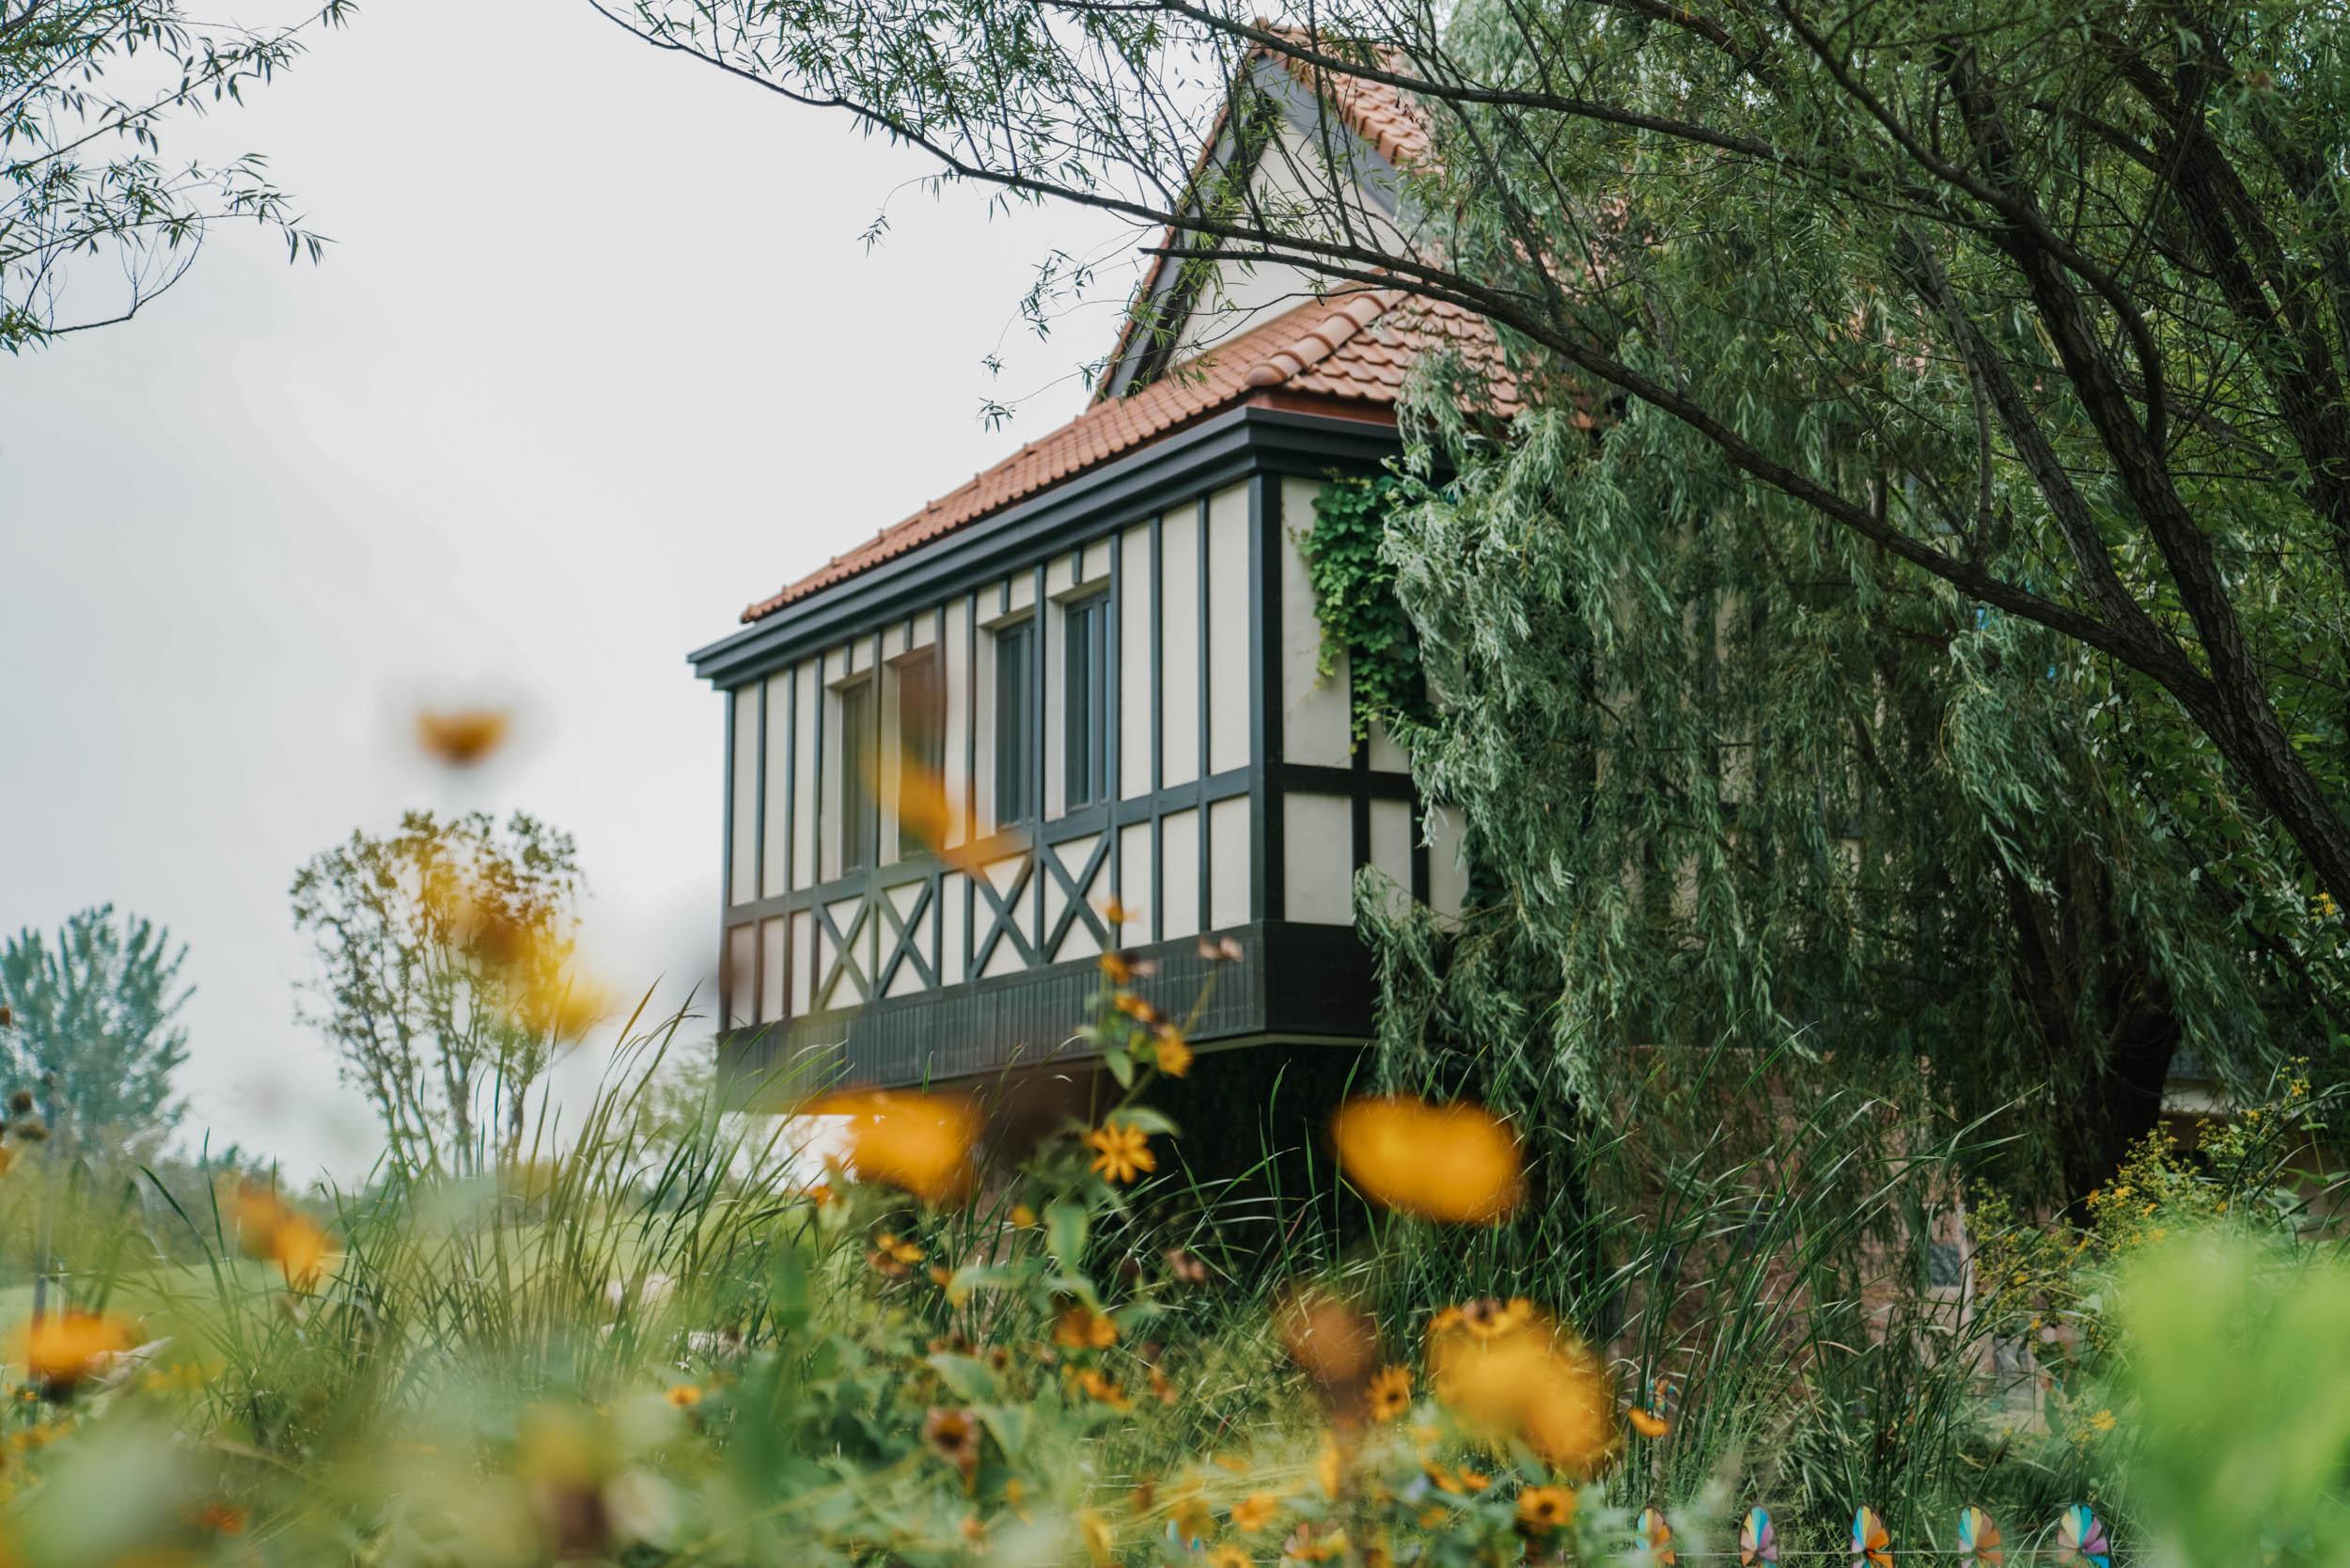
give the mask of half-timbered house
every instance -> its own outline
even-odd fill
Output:
[[[1354,745],[1347,672],[1319,673],[1322,641],[1301,543],[1319,487],[1336,474],[1369,472],[1397,449],[1396,407],[1414,360],[1439,343],[1490,348],[1480,322],[1388,290],[1317,293],[1307,278],[1262,268],[1200,283],[1164,266],[1145,283],[1092,403],[1071,421],[743,613],[741,629],[692,654],[694,669],[724,695],[722,994],[725,1027],[764,1058],[826,1050],[853,1078],[885,1085],[968,1078],[1061,1057],[1112,941],[1156,960],[1167,996],[1189,997],[1200,934],[1231,935],[1242,956],[1225,968],[1193,1036],[1199,1046],[1359,1043],[1370,1031],[1371,960],[1354,930],[1354,873],[1367,864],[1441,913],[1457,909],[1466,877],[1451,822],[1416,798],[1404,757],[1383,732]],[[1334,107],[1368,213],[1397,223],[1394,171],[1421,133],[1406,106],[1359,83]],[[1290,90],[1276,61],[1257,60],[1292,121],[1284,134],[1322,147],[1315,94]],[[1114,900],[1127,917],[1115,937],[1103,911]],[[1281,179],[1277,154],[1255,178]]]

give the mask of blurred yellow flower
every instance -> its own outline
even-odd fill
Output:
[[[967,1481],[975,1473],[979,1457],[979,1426],[969,1411],[956,1408],[934,1407],[928,1411],[922,1430],[922,1439],[925,1445],[963,1474]]]
[[[10,1360],[24,1366],[28,1378],[54,1395],[61,1395],[110,1367],[116,1357],[138,1343],[133,1324],[116,1315],[70,1309],[52,1312],[18,1330],[11,1340]]]
[[[1270,1494],[1255,1492],[1232,1506],[1230,1518],[1233,1528],[1246,1533],[1258,1533],[1273,1522],[1278,1509],[1277,1499]]]
[[[1116,1183],[1133,1183],[1143,1173],[1156,1170],[1156,1159],[1149,1145],[1147,1134],[1130,1122],[1112,1122],[1089,1131],[1085,1141],[1097,1152],[1090,1168]]]
[[[1097,1568],[1112,1568],[1114,1539],[1113,1533],[1105,1518],[1096,1510],[1087,1509],[1079,1512],[1077,1518],[1083,1541]]]
[[[1526,1488],[1517,1499],[1516,1518],[1519,1529],[1530,1535],[1549,1535],[1573,1520],[1576,1506],[1575,1495],[1566,1488],[1554,1485],[1538,1485]]]
[[[1154,1059],[1159,1070],[1171,1077],[1182,1078],[1187,1074],[1195,1058],[1195,1052],[1180,1031],[1171,1025],[1160,1027],[1155,1035]]]
[[[1207,1568],[1254,1568],[1253,1560],[1244,1549],[1233,1544],[1224,1544],[1210,1550],[1207,1559]]]
[[[911,1265],[920,1262],[926,1255],[921,1247],[890,1231],[882,1231],[875,1236],[873,1246],[868,1250],[868,1261],[876,1271],[890,1278],[903,1278],[909,1274]]]
[[[1106,1316],[1082,1305],[1073,1305],[1059,1312],[1051,1334],[1055,1343],[1071,1349],[1105,1349],[1116,1342],[1120,1335],[1116,1324]]]
[[[1084,1368],[1077,1372],[1076,1380],[1079,1388],[1089,1398],[1118,1410],[1130,1409],[1131,1402],[1115,1380],[1094,1368]]]
[[[1276,1326],[1285,1349],[1295,1363],[1327,1389],[1353,1382],[1369,1371],[1377,1356],[1377,1325],[1359,1309],[1326,1290],[1311,1288],[1290,1294],[1277,1309]]]
[[[470,767],[483,760],[503,744],[511,727],[509,713],[495,709],[478,708],[448,711],[420,710],[416,716],[416,738],[421,748],[439,761],[454,767]]]
[[[287,1204],[274,1187],[253,1180],[240,1180],[229,1189],[224,1203],[241,1248],[249,1256],[277,1262],[290,1288],[307,1288],[315,1284],[337,1248],[326,1231],[314,1221]]]
[[[1381,1369],[1371,1378],[1368,1392],[1368,1408],[1373,1419],[1384,1422],[1398,1419],[1408,1411],[1411,1403],[1412,1373],[1408,1367],[1389,1366]]]
[[[1521,1192],[1521,1168],[1516,1141],[1503,1123],[1480,1107],[1466,1104],[1435,1105],[1409,1096],[1361,1097],[1341,1107],[1332,1121],[1332,1135],[1345,1178],[1376,1203],[1444,1223],[1487,1223],[1499,1217],[1516,1203]]]
[[[1666,1417],[1635,1405],[1627,1411],[1627,1419],[1632,1427],[1644,1437],[1652,1440],[1663,1437],[1669,1430],[1670,1422]]]
[[[1618,1440],[1612,1388],[1598,1357],[1576,1337],[1529,1307],[1518,1312],[1513,1302],[1507,1330],[1481,1336],[1461,1325],[1432,1333],[1428,1353],[1432,1384],[1437,1395],[1467,1425],[1496,1437],[1517,1436],[1559,1473],[1581,1479],[1595,1473],[1613,1454]]]
[[[306,1289],[316,1284],[328,1260],[337,1250],[326,1231],[308,1217],[298,1213],[290,1215],[276,1231],[271,1244],[270,1255],[279,1265],[290,1287]]]
[[[693,1384],[680,1384],[670,1387],[666,1396],[669,1403],[681,1409],[690,1408],[699,1403],[703,1397],[702,1390]]]
[[[973,1176],[972,1154],[982,1126],[978,1107],[962,1096],[907,1090],[847,1090],[820,1096],[801,1106],[801,1114],[845,1117],[850,1164],[858,1179],[893,1184],[932,1203],[951,1200],[966,1190]]]

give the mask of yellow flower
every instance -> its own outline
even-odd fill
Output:
[[[1325,1434],[1316,1463],[1316,1479],[1324,1495],[1336,1500],[1342,1495],[1346,1472],[1346,1454],[1334,1435]]]
[[[277,1230],[272,1241],[270,1254],[279,1265],[290,1286],[306,1289],[317,1282],[328,1259],[337,1251],[331,1239],[321,1228],[303,1215],[293,1214]]]
[[[1389,1366],[1381,1369],[1371,1378],[1368,1391],[1368,1408],[1374,1420],[1386,1421],[1397,1419],[1408,1411],[1411,1403],[1412,1372],[1407,1367]]]
[[[2091,1430],[2100,1434],[2109,1433],[2114,1430],[2117,1424],[2116,1419],[2110,1409],[2100,1409],[2088,1419],[2087,1424]]]
[[[1278,1510],[1277,1498],[1268,1494],[1255,1492],[1232,1506],[1230,1517],[1233,1528],[1246,1533],[1259,1533],[1272,1523]]]
[[[1428,1351],[1432,1383],[1438,1397],[1468,1426],[1520,1438],[1556,1470],[1580,1479],[1595,1472],[1612,1456],[1618,1439],[1612,1388],[1598,1357],[1579,1339],[1528,1306],[1521,1314],[1512,1304],[1507,1329],[1481,1335],[1465,1326],[1431,1336]]]
[[[967,1480],[975,1473],[979,1456],[979,1426],[967,1410],[934,1406],[928,1411],[922,1430],[922,1439],[925,1445],[962,1473]]]
[[[682,1409],[693,1407],[700,1403],[703,1397],[702,1391],[697,1386],[690,1384],[681,1384],[671,1387],[666,1393],[666,1399],[672,1405]]]
[[[242,1179],[227,1192],[223,1203],[243,1249],[251,1257],[277,1262],[290,1287],[306,1287],[315,1283],[335,1248],[330,1237],[318,1224],[287,1204],[273,1186]]]
[[[1038,1217],[1034,1210],[1026,1203],[1016,1203],[1010,1212],[1009,1220],[1014,1228],[1026,1229],[1034,1227],[1038,1221]]]
[[[1073,1305],[1059,1313],[1055,1322],[1052,1337],[1055,1343],[1070,1349],[1107,1349],[1119,1339],[1119,1328],[1111,1319],[1082,1305]]]
[[[1547,1535],[1562,1528],[1573,1519],[1576,1507],[1575,1494],[1563,1487],[1553,1485],[1539,1485],[1526,1488],[1518,1497],[1516,1513],[1518,1528],[1529,1535]]]
[[[869,1262],[880,1273],[888,1278],[901,1278],[907,1276],[913,1264],[920,1262],[926,1255],[922,1247],[889,1231],[883,1231],[876,1235],[873,1246],[868,1252]]]
[[[835,1091],[803,1105],[801,1114],[846,1117],[850,1164],[859,1179],[890,1184],[934,1203],[956,1197],[967,1188],[972,1176],[972,1152],[982,1126],[978,1109],[967,1100],[951,1094],[872,1090]]]
[[[1169,1500],[1168,1515],[1180,1540],[1188,1543],[1201,1542],[1214,1527],[1214,1518],[1206,1501],[1202,1486],[1197,1479],[1191,1479],[1177,1490]]]
[[[1131,1408],[1131,1403],[1116,1381],[1094,1368],[1086,1368],[1077,1372],[1077,1381],[1080,1388],[1089,1398],[1114,1409],[1122,1411]]]
[[[1083,1539],[1089,1554],[1098,1568],[1110,1568],[1114,1561],[1113,1554],[1114,1537],[1108,1523],[1098,1511],[1087,1509],[1079,1512],[1077,1518]]]
[[[1155,1154],[1149,1149],[1147,1133],[1128,1122],[1113,1122],[1089,1131],[1086,1142],[1098,1152],[1090,1168],[1116,1183],[1133,1183],[1142,1173],[1156,1170]]]
[[[1289,1296],[1277,1310],[1277,1327],[1285,1349],[1299,1367],[1326,1388],[1338,1388],[1362,1376],[1373,1364],[1377,1350],[1375,1324],[1356,1307],[1324,1289],[1308,1288]]]
[[[1644,1437],[1652,1440],[1663,1437],[1669,1430],[1669,1420],[1663,1416],[1635,1405],[1627,1411],[1627,1420]]]
[[[13,1339],[10,1359],[24,1365],[30,1379],[54,1394],[62,1394],[111,1365],[115,1357],[137,1343],[134,1328],[127,1320],[108,1314],[68,1309],[50,1313],[20,1329]]]
[[[1341,1108],[1332,1121],[1332,1135],[1345,1177],[1365,1195],[1384,1206],[1447,1223],[1486,1223],[1496,1219],[1515,1204],[1521,1193],[1521,1167],[1516,1142],[1505,1125],[1480,1107],[1465,1104],[1434,1105],[1410,1096],[1358,1097]]]
[[[1313,1562],[1329,1561],[1345,1557],[1350,1545],[1349,1538],[1344,1529],[1336,1529],[1319,1536],[1313,1535],[1308,1528],[1301,1526],[1297,1535],[1286,1547],[1286,1554],[1299,1561]]]
[[[499,747],[509,732],[510,721],[507,713],[493,709],[472,709],[448,712],[420,711],[415,717],[418,745],[430,755],[449,766],[467,767],[478,763]]]
[[[1207,1558],[1207,1568],[1254,1568],[1253,1560],[1246,1551],[1236,1544],[1225,1544],[1211,1549]]]
[[[1187,1074],[1194,1061],[1195,1053],[1180,1031],[1170,1024],[1158,1029],[1155,1038],[1155,1061],[1160,1071],[1171,1077],[1182,1078]]]

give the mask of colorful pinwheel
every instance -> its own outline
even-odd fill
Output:
[[[1738,1560],[1742,1568],[1755,1568],[1759,1565],[1776,1565],[1779,1557],[1775,1528],[1766,1511],[1758,1507],[1748,1510],[1742,1524],[1739,1540]]]
[[[1643,1510],[1636,1523],[1636,1528],[1642,1542],[1647,1545],[1653,1562],[1659,1565],[1672,1565],[1677,1563],[1678,1558],[1671,1545],[1672,1536],[1671,1529],[1660,1511],[1653,1506]]]
[[[1870,1508],[1863,1506],[1856,1510],[1852,1526],[1850,1568],[1892,1568],[1893,1557],[1888,1530],[1879,1516]]]
[[[1971,1568],[2001,1568],[2006,1560],[2002,1537],[1996,1524],[1984,1511],[1977,1507],[1967,1507],[1961,1514],[1958,1529],[1958,1549],[1960,1561]]]
[[[2059,1520],[2056,1560],[2060,1565],[2085,1564],[2089,1568],[2111,1568],[2112,1553],[2105,1526],[2086,1505],[2076,1504],[2066,1509]]]

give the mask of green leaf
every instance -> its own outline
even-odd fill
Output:
[[[1021,1457],[1029,1435],[1033,1413],[1030,1407],[1021,1404],[977,1403],[974,1407],[1007,1456],[1016,1460]]]
[[[926,1362],[938,1372],[943,1382],[965,1403],[976,1403],[995,1398],[1000,1390],[995,1372],[985,1363],[972,1357],[943,1352],[926,1356]]]
[[[787,1333],[799,1331],[809,1322],[812,1305],[806,1261],[796,1244],[788,1244],[778,1251],[770,1278],[770,1309],[778,1328]]]
[[[1126,1107],[1117,1112],[1112,1120],[1120,1124],[1135,1127],[1147,1134],[1175,1136],[1178,1131],[1177,1124],[1164,1114],[1150,1106],[1137,1105]]]
[[[1082,1273],[1081,1263],[1089,1226],[1089,1214],[1084,1206],[1061,1200],[1048,1205],[1044,1215],[1049,1250],[1064,1270],[1073,1275]]]

